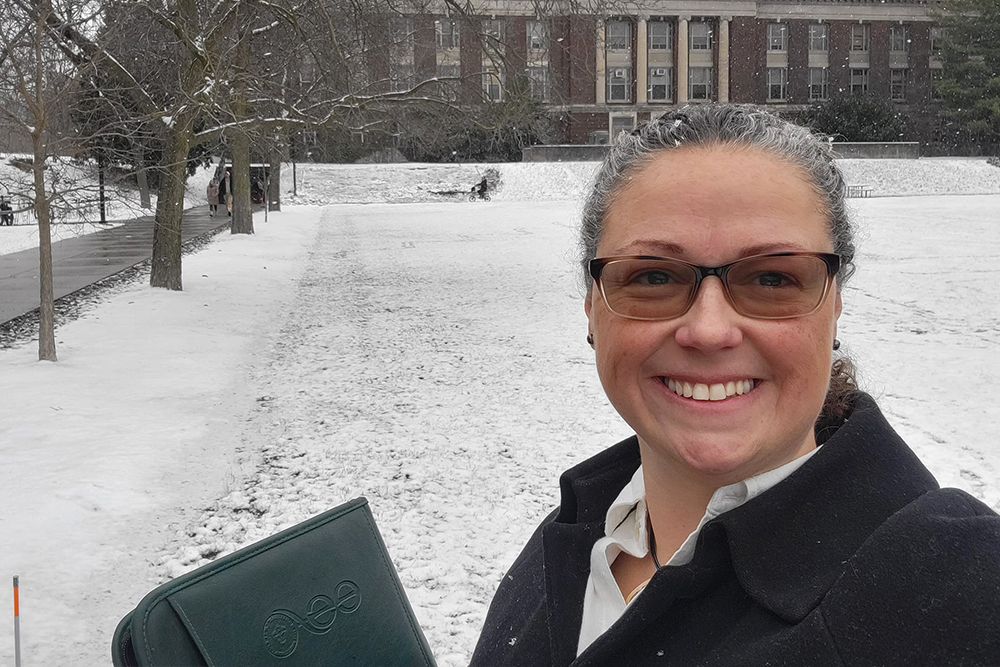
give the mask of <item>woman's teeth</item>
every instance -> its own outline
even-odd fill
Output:
[[[684,382],[666,378],[666,386],[680,396],[702,401],[719,401],[734,395],[742,395],[754,388],[754,379],[748,379],[708,385],[708,384]]]

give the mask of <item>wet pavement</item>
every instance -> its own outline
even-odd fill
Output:
[[[78,237],[57,241],[52,243],[54,297],[58,299],[149,259],[152,251],[153,217],[143,217],[125,223],[117,227]],[[38,308],[40,303],[38,277],[38,247],[0,256],[0,325]],[[230,218],[226,215],[210,217],[207,205],[184,210],[182,229],[182,242],[186,242],[229,225]]]

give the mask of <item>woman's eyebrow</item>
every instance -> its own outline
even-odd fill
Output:
[[[681,257],[685,255],[685,248],[677,243],[655,239],[637,239],[623,246],[618,250],[618,254],[627,254],[641,249],[643,255],[652,252],[674,257]],[[798,243],[792,242],[774,242],[751,245],[737,250],[737,257],[745,257],[776,252],[806,252],[817,251],[817,249],[808,248]]]

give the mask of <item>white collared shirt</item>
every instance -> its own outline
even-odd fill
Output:
[[[623,615],[626,608],[624,597],[611,571],[611,566],[620,553],[625,552],[636,558],[645,558],[649,549],[644,482],[641,464],[629,482],[608,509],[605,526],[605,536],[596,542],[591,553],[591,568],[584,599],[583,616],[577,654],[581,653]],[[820,448],[818,448],[778,468],[720,488],[715,491],[700,522],[664,566],[675,566],[687,564],[692,560],[698,536],[703,526],[712,519],[745,503],[766,491],[796,471]]]

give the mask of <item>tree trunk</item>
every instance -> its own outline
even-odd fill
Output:
[[[150,195],[143,154],[142,148],[137,146],[134,150],[136,168],[137,182],[140,192],[140,204],[143,209],[147,210],[151,208],[151,204]]]
[[[178,122],[171,130],[167,137],[159,170],[159,191],[154,223],[152,265],[150,285],[178,291],[182,288],[181,258],[182,252],[181,241],[184,189],[187,172],[186,163],[191,137],[188,123]]]
[[[282,151],[277,145],[271,152],[266,199],[269,211],[281,211],[281,206],[280,188],[281,174]]]
[[[102,151],[98,156],[98,174],[99,196],[99,201],[100,223],[107,223],[106,214],[106,203],[105,180],[105,160]]]
[[[229,143],[232,153],[233,177],[231,181],[233,192],[233,212],[231,224],[231,234],[254,234],[251,204],[250,168],[250,143],[249,138],[243,130],[237,128],[230,136]]]
[[[40,128],[32,134],[33,155],[34,199],[39,231],[39,275],[40,297],[39,346],[38,359],[45,361],[57,361],[54,333],[54,292],[53,288],[50,213],[49,203],[44,184],[45,150]]]
[[[232,151],[233,177],[232,182],[234,199],[231,226],[231,234],[254,234],[251,203],[250,166],[250,139],[245,128],[237,127],[228,135],[230,147]],[[234,65],[235,74],[234,81],[234,96],[231,107],[235,122],[245,121],[247,106],[247,80],[249,64],[250,30],[242,29],[238,36]]]

